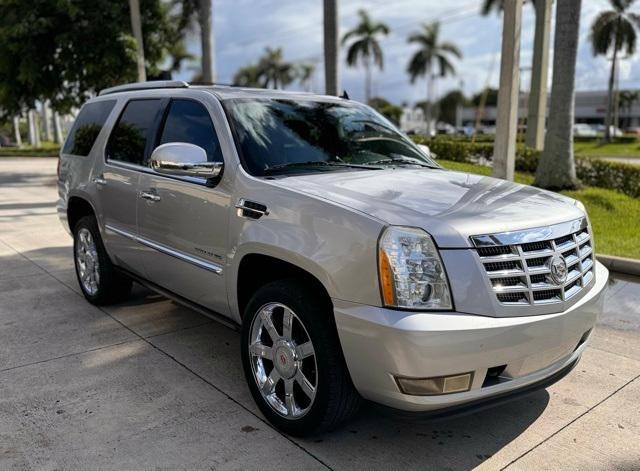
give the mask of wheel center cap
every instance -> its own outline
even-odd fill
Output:
[[[277,344],[274,350],[274,356],[272,360],[275,367],[282,377],[287,379],[292,377],[295,375],[297,366],[296,364],[295,351],[292,345],[287,342]]]

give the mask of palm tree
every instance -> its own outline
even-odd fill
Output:
[[[305,63],[298,65],[296,74],[300,83],[305,91],[311,91],[311,83],[315,70],[315,65],[310,63]]]
[[[347,50],[347,65],[354,67],[360,60],[365,68],[365,103],[370,101],[372,89],[372,59],[374,65],[378,66],[381,71],[383,68],[383,53],[377,38],[380,34],[385,36],[389,33],[389,29],[386,24],[379,22],[373,22],[365,10],[359,10],[358,13],[360,20],[356,27],[345,34],[342,39],[342,45],[345,46],[352,38],[353,40]]]
[[[216,80],[215,61],[215,53],[214,38],[212,32],[212,0],[174,0],[174,5],[181,5],[181,13],[178,22],[178,29],[181,31],[193,29],[197,22],[200,34],[201,50],[201,71],[200,78],[202,82],[211,83]]]
[[[535,179],[534,185],[549,189],[557,190],[576,187],[578,183],[576,176],[573,148],[573,133],[575,94],[575,73],[578,43],[581,0],[572,0],[557,2],[552,82],[547,131],[545,137],[544,149],[540,157]]]
[[[132,30],[136,43],[136,52],[137,74],[138,81],[142,82],[146,81],[146,76],[143,39],[139,4],[139,0],[129,0],[130,15]]]
[[[613,10],[608,10],[600,13],[591,25],[591,40],[594,55],[607,55],[609,51],[613,49],[608,88],[608,100],[604,140],[609,141],[611,137],[612,111],[614,103],[613,96],[613,90],[615,78],[615,72],[619,51],[625,49],[628,56],[632,55],[636,48],[636,33],[635,28],[640,28],[640,15],[633,13],[629,11],[634,0],[609,0]]]
[[[640,92],[636,91],[627,90],[619,93],[619,105],[622,109],[626,111],[627,118],[630,119],[632,109],[635,102],[640,101]]]
[[[338,22],[338,0],[323,0],[324,56],[325,82],[325,93],[328,95],[338,95],[339,83],[338,46],[339,31]]]
[[[452,43],[448,42],[440,42],[439,36],[440,30],[440,25],[437,21],[429,24],[423,24],[421,31],[411,34],[408,39],[408,43],[416,43],[420,47],[415,53],[410,60],[407,68],[412,84],[419,77],[426,77],[427,81],[427,89],[426,114],[428,134],[431,130],[433,95],[433,82],[437,76],[442,77],[449,75],[455,75],[455,69],[451,62],[452,57],[462,59],[462,54],[458,47]]]
[[[294,79],[294,65],[284,61],[283,56],[282,48],[274,48],[267,47],[264,54],[259,60],[257,67],[259,79],[265,88],[272,87],[277,89],[282,87],[283,88],[290,84]]]

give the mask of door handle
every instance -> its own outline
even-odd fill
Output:
[[[107,184],[107,180],[102,177],[103,176],[97,176],[99,177],[94,177],[92,180],[93,183],[103,186]]]
[[[155,193],[156,192],[150,191],[142,191],[138,194],[141,198],[156,202],[161,200],[160,196]]]

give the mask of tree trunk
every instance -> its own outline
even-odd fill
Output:
[[[534,185],[549,189],[556,190],[574,188],[579,184],[576,176],[573,149],[573,135],[575,92],[575,76],[579,31],[581,0],[557,1],[552,85],[549,112],[549,118],[544,147],[537,170]]]
[[[497,108],[496,133],[494,144],[492,176],[512,181],[514,177],[515,157],[519,93],[519,67],[522,5],[522,1],[508,1],[504,5],[500,75]]]
[[[212,29],[212,0],[199,0],[199,9],[198,16],[200,29],[202,80],[206,83],[213,83],[215,79],[214,56]]]
[[[140,13],[139,0],[129,0],[131,22],[132,30],[136,43],[137,80],[140,82],[146,81],[146,75],[144,53],[144,48]]]
[[[339,75],[338,52],[338,38],[339,34],[338,21],[338,0],[323,0],[324,28],[324,57],[325,79],[325,94],[336,96],[339,94]]]
[[[49,106],[48,101],[44,101],[42,104],[42,113],[43,129],[44,139],[49,142],[53,141],[52,140],[51,117],[51,110]]]
[[[14,136],[15,141],[17,147],[22,147],[22,140],[20,132],[20,119],[18,116],[14,116],[13,120]]]
[[[58,112],[54,112],[53,118],[54,132],[54,142],[57,144],[62,145],[64,139],[62,133],[62,128],[60,120],[60,116]]]
[[[611,139],[611,132],[613,104],[614,99],[613,97],[613,93],[615,78],[615,73],[617,57],[618,47],[618,43],[617,38],[614,45],[613,59],[612,57],[610,74],[608,86],[608,99],[606,117],[605,122],[605,126],[604,141],[608,143]]]
[[[29,145],[33,147],[37,146],[36,135],[36,128],[34,114],[33,110],[29,110],[27,113],[28,129],[28,137]]]
[[[549,49],[550,23],[552,4],[552,0],[535,0],[536,19],[532,71],[528,108],[526,139],[526,145],[538,150],[542,150],[544,142],[545,124],[547,97],[547,84]]]
[[[371,99],[372,85],[372,77],[371,66],[369,57],[365,57],[364,63],[365,67],[365,103],[368,105]]]

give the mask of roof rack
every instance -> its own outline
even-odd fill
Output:
[[[130,91],[141,90],[163,89],[174,88],[189,88],[189,84],[187,82],[179,80],[171,80],[169,81],[154,81],[140,82],[121,85],[105,89],[99,92],[99,96],[107,95],[114,93]]]

